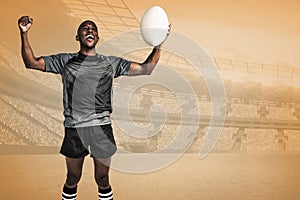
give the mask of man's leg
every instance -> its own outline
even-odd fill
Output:
[[[109,173],[111,158],[105,159],[100,159],[94,158],[94,167],[95,175],[94,173],[96,184],[97,182],[98,188],[98,194],[99,200],[113,200],[113,194],[109,181]]]
[[[62,196],[62,200],[76,200],[77,192],[77,185],[80,180],[82,173],[82,168],[84,160],[84,156],[83,158],[75,158],[65,157],[67,169],[67,176],[66,181],[64,185]]]

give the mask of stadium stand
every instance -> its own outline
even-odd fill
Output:
[[[245,138],[242,144],[242,150],[245,150],[246,152],[251,151],[249,152],[253,151],[274,152],[278,150],[278,143],[276,140],[277,130],[273,129],[260,129],[246,128],[245,131]]]
[[[0,103],[1,108],[0,115],[0,119],[2,123],[12,131],[14,135],[18,136],[19,138],[28,142],[27,144],[45,146],[58,146],[61,142],[62,137],[55,133],[55,134],[46,127],[46,125],[41,125],[42,123],[34,118],[29,114],[21,110],[17,109],[12,99],[9,99],[1,94]],[[32,106],[24,106],[26,107],[21,109],[26,109],[30,110]],[[34,117],[41,117],[38,115]],[[46,121],[49,117],[45,119]]]
[[[299,81],[300,69],[293,67],[284,67],[218,58],[212,58],[220,73],[226,93],[226,99],[220,97],[219,101],[221,106],[225,102],[227,108],[220,106],[220,111],[215,114],[218,118],[226,111],[226,121],[220,136],[214,148],[213,152],[266,152],[289,151],[300,151],[300,87],[290,84]],[[166,51],[162,56],[160,63],[174,68],[189,81],[198,96],[192,96],[185,94],[175,94],[165,88],[154,85],[147,85],[136,90],[129,85],[125,86],[121,85],[116,81],[114,87],[114,99],[121,99],[124,95],[129,93],[134,94],[129,98],[128,107],[132,120],[141,127],[150,122],[150,112],[154,105],[161,105],[167,114],[165,126],[154,136],[143,139],[134,137],[114,125],[114,129],[117,145],[122,149],[135,152],[149,152],[164,148],[173,140],[178,130],[182,109],[191,111],[198,106],[201,117],[198,130],[188,152],[198,152],[206,137],[212,116],[212,102],[209,91],[204,80],[199,76],[195,76],[189,63],[183,58]],[[26,145],[49,146],[60,146],[63,135],[63,117],[61,108],[53,108],[46,105],[34,103],[12,94],[5,94],[0,91],[0,143],[4,145]],[[86,2],[79,0],[63,0],[74,15],[82,19],[88,18],[94,20],[103,27],[102,35],[104,40],[122,31],[135,29],[139,27],[139,22],[127,6],[124,1],[111,1],[93,0]],[[34,84],[41,84],[45,87],[61,92],[62,86],[59,76],[52,75],[25,69],[19,56],[6,44],[1,43],[0,48],[1,55],[7,55],[6,59],[0,56],[0,65],[25,77]],[[145,57],[149,49],[130,52],[124,56],[127,58],[136,58]],[[257,75],[263,75],[273,79],[268,85],[256,80]],[[178,142],[173,150],[185,148],[187,144]],[[242,73],[245,78],[237,80],[232,78],[237,74]],[[124,109],[121,104],[114,104],[114,109]],[[180,106],[178,98],[183,99],[185,104]],[[128,43],[135,41],[129,38]],[[193,117],[192,112],[188,112]],[[209,127],[214,131],[214,127]],[[187,134],[187,138],[192,136]]]
[[[299,151],[300,149],[300,131],[298,130],[284,130],[284,135],[286,136],[285,140],[286,138],[286,150],[289,151]]]

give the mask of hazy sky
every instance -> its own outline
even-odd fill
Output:
[[[189,0],[185,1],[179,0],[166,1],[160,0],[155,1],[141,0],[124,0],[135,16],[140,20],[145,10],[154,5],[159,5],[163,7],[167,13],[172,24],[172,29],[180,32],[194,39],[206,49],[210,55],[214,57],[256,62],[260,63],[282,65],[288,65],[300,67],[300,11],[300,1],[296,0],[222,0],[215,1],[207,0]],[[11,0],[2,2],[0,15],[1,19],[6,19],[2,23],[0,35],[3,42],[7,43],[13,48],[19,48],[20,43],[17,24],[16,22],[19,16],[26,14],[31,15],[34,19],[34,25],[31,30],[30,37],[32,44],[37,54],[45,54],[66,51],[78,51],[78,45],[74,39],[76,30],[80,20],[70,15],[68,7],[60,0],[31,0],[25,1]]]
[[[156,4],[163,6],[169,16],[173,28],[195,39],[206,48],[206,49],[213,57],[220,57],[264,63],[286,65],[300,66],[300,21],[300,1],[294,0],[290,0],[286,1],[282,0],[222,0],[213,1],[207,0],[188,0],[186,1],[175,0],[171,1],[160,1]],[[146,9],[154,3],[146,1],[128,1],[129,6],[135,13],[137,17],[141,17],[143,13],[137,10]]]

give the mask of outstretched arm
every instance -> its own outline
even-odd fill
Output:
[[[169,27],[168,33],[164,41],[158,46],[154,47],[151,53],[150,54],[143,63],[132,62],[130,66],[129,76],[146,75],[150,75],[154,69],[157,64],[159,60],[161,51],[161,47],[163,43],[167,38],[170,32],[171,26],[170,24]]]
[[[24,64],[25,64],[26,68],[34,69],[38,70],[45,71],[45,65],[44,60],[42,57],[36,58],[30,45],[28,37],[28,31],[30,28],[33,22],[32,18],[30,18],[27,16],[23,16],[18,20],[19,30],[20,28],[21,44],[21,52]]]
[[[142,63],[132,62],[130,66],[130,70],[129,74],[130,76],[145,75],[150,75],[158,62],[160,57],[160,52],[161,50],[159,45],[158,47],[154,47],[152,51],[145,61]]]

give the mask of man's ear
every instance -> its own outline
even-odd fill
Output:
[[[77,42],[79,39],[78,35],[77,34],[75,38]]]

